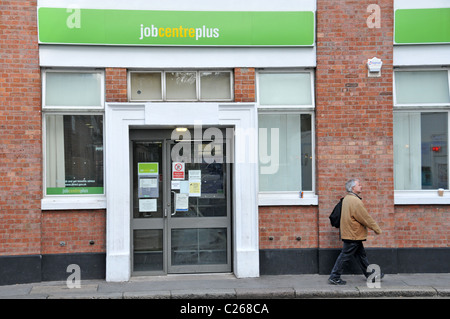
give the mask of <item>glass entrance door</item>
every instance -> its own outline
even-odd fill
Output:
[[[191,141],[185,142],[181,145],[169,140],[167,150],[170,154],[171,178],[170,193],[171,213],[169,218],[168,229],[170,253],[168,257],[169,272],[173,273],[186,272],[223,272],[231,270],[230,258],[231,254],[230,221],[231,210],[230,199],[230,167],[225,155],[226,150],[225,143],[211,145],[211,141]]]
[[[226,154],[226,140],[220,143],[213,143],[209,141],[198,141],[183,140],[182,142],[170,139],[170,134],[160,140],[144,140],[153,136],[161,136],[161,130],[157,133],[151,130],[141,131],[131,135],[143,140],[132,141],[133,155],[133,210],[132,214],[133,274],[216,272],[231,272],[231,190],[230,171],[231,167]]]
[[[153,273],[164,273],[166,268],[164,259],[165,241],[165,205],[163,193],[163,175],[164,167],[163,154],[164,140],[159,141],[132,141],[132,148],[133,155],[132,166],[132,177],[133,191],[131,224],[132,230],[132,248],[133,252],[132,265],[133,272],[142,274]]]

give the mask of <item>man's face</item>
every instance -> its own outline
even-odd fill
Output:
[[[355,194],[360,194],[362,190],[362,188],[361,184],[359,180],[357,180],[355,181],[355,185],[352,189]]]

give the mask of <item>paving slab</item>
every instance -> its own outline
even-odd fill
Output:
[[[442,288],[439,287],[435,288],[437,292],[438,296],[443,297],[450,297],[450,287]]]
[[[266,287],[264,288],[236,288],[236,297],[239,299],[278,299],[295,298],[295,292],[294,288],[289,287],[285,288],[272,288]]]
[[[335,288],[334,287],[326,289],[327,288],[295,288],[295,297],[298,298],[356,298],[360,297],[360,293],[358,289],[354,287],[344,287],[340,286]]]
[[[174,299],[236,299],[236,293],[235,289],[227,288],[212,288],[210,289],[192,289],[188,290],[176,289],[171,291],[171,298]]]
[[[408,286],[392,287],[370,288],[366,286],[362,286],[358,288],[361,297],[368,297],[372,298],[377,297],[389,297],[393,298],[400,297],[433,297],[437,296],[437,292],[434,288],[430,287],[420,286]]]
[[[32,289],[33,288],[33,284],[24,284],[20,285],[12,285],[0,286],[0,298],[6,298],[14,296],[28,295]]]
[[[123,294],[123,298],[126,299],[171,299],[171,291],[167,290],[165,291],[136,291],[124,292]]]
[[[71,295],[89,293],[93,294],[97,293],[98,285],[96,284],[83,284],[78,288],[70,288],[66,285],[39,285],[35,286],[31,289],[30,294],[37,294],[58,295],[64,295],[66,294]]]
[[[47,297],[47,299],[123,299],[123,294],[121,293],[73,293],[67,294],[69,293],[65,293],[61,294],[52,294]]]

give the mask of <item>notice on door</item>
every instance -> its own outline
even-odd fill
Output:
[[[139,198],[158,198],[159,196],[159,192],[158,181],[157,177],[143,177],[139,176],[139,187],[138,192]]]
[[[189,170],[189,196],[192,197],[201,197],[201,170]]]
[[[175,196],[175,203],[176,211],[188,211],[189,198],[188,194],[176,193]]]
[[[142,212],[156,212],[157,210],[157,200],[155,199],[140,199],[139,202],[139,211]]]
[[[155,162],[148,162],[146,163],[138,163],[138,198],[159,198],[159,163]]]
[[[201,183],[199,182],[191,182],[190,180],[189,185],[189,196],[194,197],[201,197]]]
[[[185,178],[185,163],[181,162],[173,162],[172,165],[172,180],[184,180]]]

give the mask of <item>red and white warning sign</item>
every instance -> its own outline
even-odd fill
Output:
[[[173,162],[172,165],[172,179],[175,180],[184,180],[185,178],[185,163],[181,162]]]

